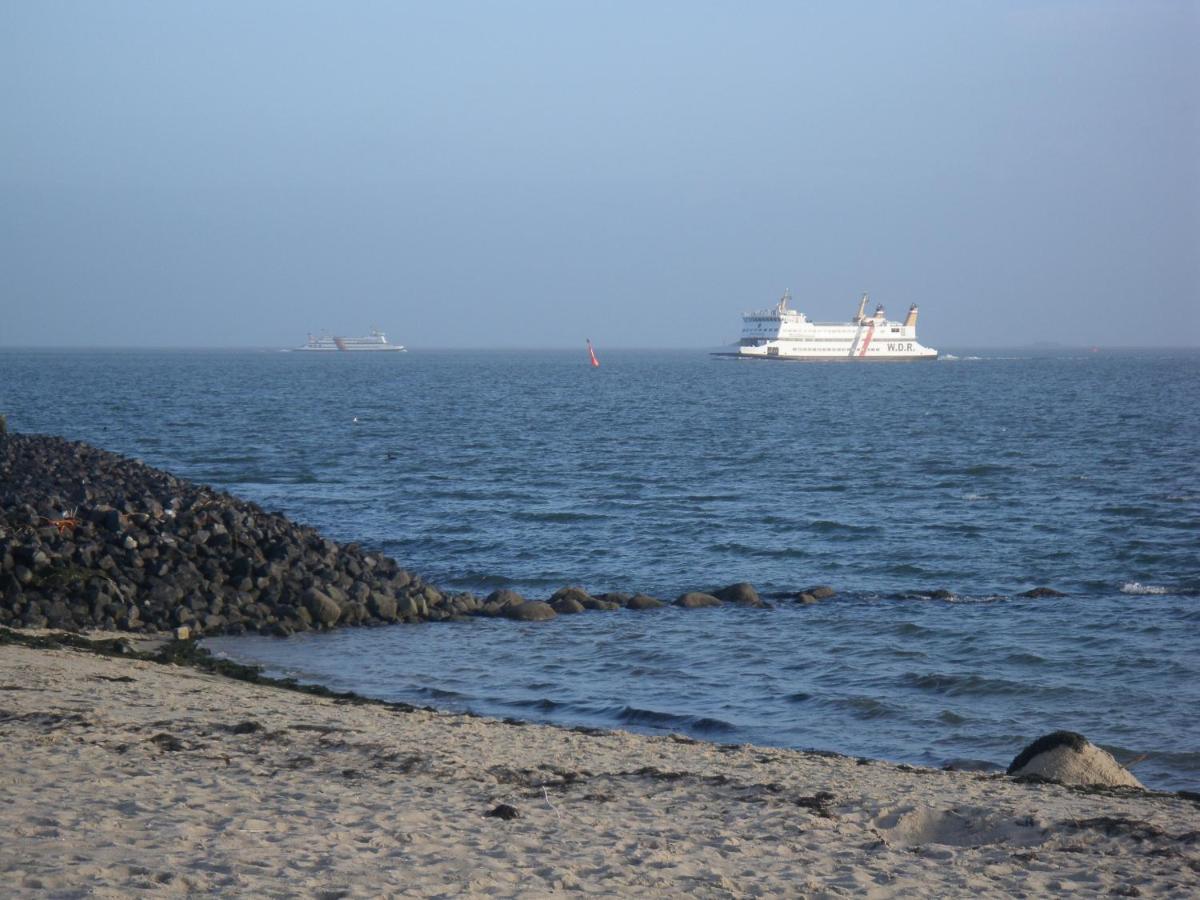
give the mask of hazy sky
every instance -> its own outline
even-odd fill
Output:
[[[1200,345],[1200,3],[1093,0],[907,3],[497,2],[68,2],[0,0],[0,346],[295,346],[312,330],[360,335],[376,325],[409,346],[573,346],[589,336],[600,346],[710,346],[737,338],[742,310],[769,305],[788,287],[798,308],[821,320],[849,317],[863,289],[895,315],[920,302],[922,340],[934,346],[1033,342],[1115,345]]]

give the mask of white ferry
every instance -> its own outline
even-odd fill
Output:
[[[398,352],[407,349],[402,345],[388,343],[383,331],[373,330],[368,336],[351,338],[324,334],[317,336],[309,334],[307,344],[295,349],[299,351],[338,352],[356,352],[365,351],[369,352],[388,351]]]
[[[849,322],[823,323],[809,321],[805,314],[788,308],[790,293],[786,292],[774,308],[744,314],[742,336],[736,353],[722,353],[716,355],[755,359],[871,361],[936,360],[938,352],[919,343],[916,338],[917,306],[911,305],[904,322],[888,320],[881,304],[871,316],[865,314],[869,296],[864,292],[856,314]]]

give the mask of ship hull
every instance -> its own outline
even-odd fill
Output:
[[[349,346],[345,348],[334,347],[309,347],[307,346],[295,348],[295,352],[335,353],[342,352],[403,352],[407,349],[402,346],[369,346],[357,347]]]
[[[736,352],[712,352],[711,356],[723,358],[760,361],[795,362],[888,363],[932,362],[938,359],[937,352],[927,355],[873,355],[862,357],[843,354],[837,355],[817,355],[813,354],[797,355],[771,355]]]

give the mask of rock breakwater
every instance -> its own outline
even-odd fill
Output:
[[[241,634],[249,631],[277,635],[345,626],[500,616],[521,621],[539,621],[587,611],[650,610],[668,605],[655,597],[615,592],[592,595],[580,587],[565,587],[545,601],[528,599],[510,590],[499,590],[484,598],[440,590],[383,554],[326,539],[317,530],[212,488],[190,482],[121,455],[53,436],[0,433],[0,625],[74,630],[111,629],[152,633],[186,626],[194,634]],[[768,607],[751,585],[740,583],[706,593],[693,591],[682,595],[672,604],[686,609],[729,604]]]
[[[537,622],[584,612],[728,606],[769,609],[776,603],[816,604],[837,595],[825,584],[762,596],[748,583],[692,588],[671,600],[620,592],[592,594],[578,586],[564,587],[543,601],[502,588],[485,597],[439,589],[381,553],[327,539],[315,529],[212,488],[193,483],[118,454],[52,436],[9,433],[0,428],[0,625],[76,630],[113,629],[152,633],[186,626],[193,634],[238,634],[248,632],[279,635],[353,625],[455,620],[479,616]],[[1024,598],[1063,597],[1063,593],[1042,586],[1017,596]],[[952,591],[940,590],[902,596],[914,599],[954,599]]]
[[[316,530],[219,491],[197,485],[120,455],[56,437],[0,433],[0,624],[81,630],[95,628],[153,632],[185,625],[197,633],[241,633],[249,630],[282,635],[331,626],[442,619],[472,611],[480,604],[472,596],[443,593],[383,555],[323,538]]]

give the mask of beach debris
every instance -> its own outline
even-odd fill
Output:
[[[796,797],[794,801],[796,805],[814,812],[821,817],[834,818],[829,808],[835,799],[835,795],[827,791],[818,791],[815,795]]]
[[[181,751],[185,749],[184,744],[177,738],[167,733],[158,733],[149,739],[150,742],[156,744],[161,750],[172,752]]]
[[[256,733],[264,730],[263,726],[258,722],[251,720],[246,720],[230,727],[230,732],[237,735]]]
[[[508,821],[519,817],[519,813],[517,809],[509,804],[501,803],[489,811],[484,813],[484,817],[493,817]]]
[[[674,601],[673,605],[678,607],[690,609],[722,606],[722,601],[713,595],[701,592],[687,592],[682,594]]]
[[[1088,785],[1145,787],[1108,752],[1088,741],[1083,735],[1068,731],[1057,731],[1038,738],[1022,750],[1006,770],[1009,776],[1037,778],[1068,785]]]
[[[191,635],[189,627],[185,625],[180,625],[174,629],[174,636],[176,640],[183,641],[189,640]]]

